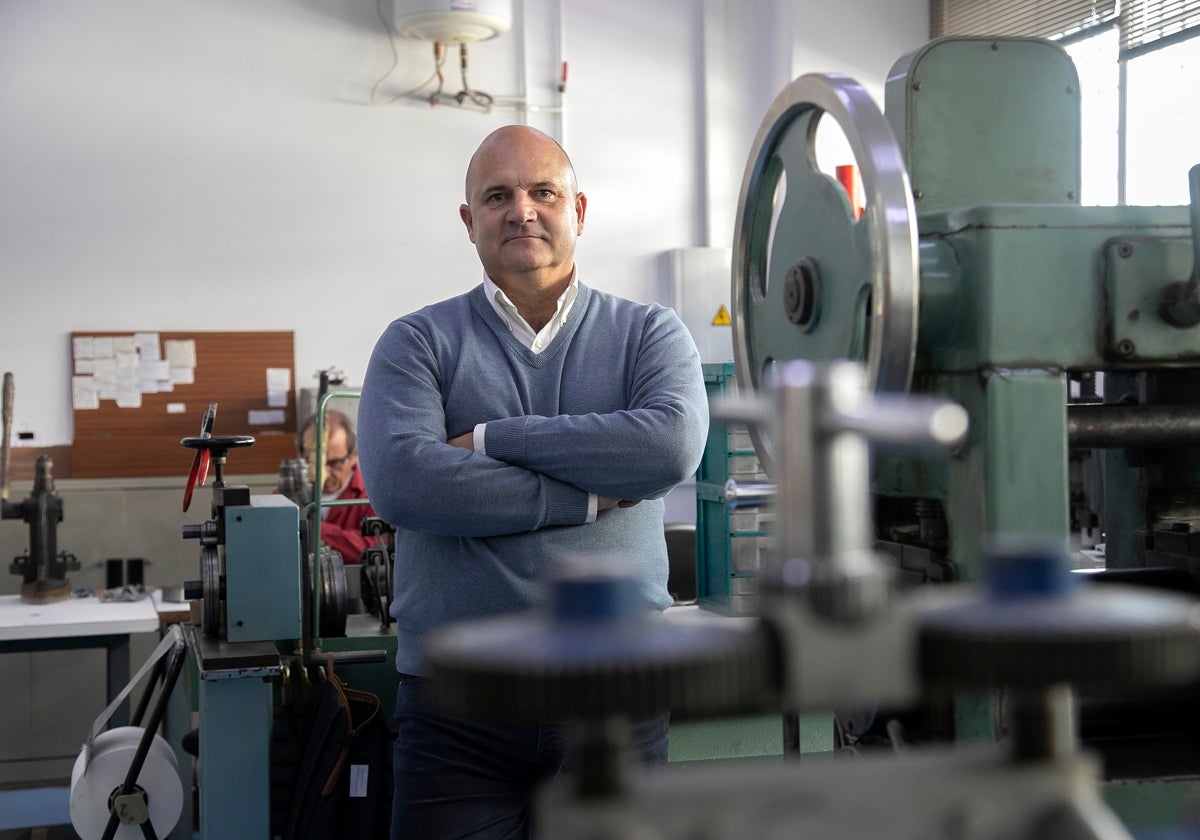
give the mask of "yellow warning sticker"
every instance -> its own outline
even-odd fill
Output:
[[[725,306],[721,304],[712,322],[712,325],[717,326],[731,326],[731,321],[730,316]]]

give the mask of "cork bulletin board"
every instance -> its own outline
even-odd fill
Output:
[[[71,474],[74,478],[168,476],[186,478],[194,452],[179,445],[183,437],[198,436],[203,415],[211,401],[218,404],[213,436],[253,435],[255,446],[230,451],[226,472],[232,475],[276,473],[281,460],[295,457],[294,341],[292,332],[136,332],[98,331],[71,333],[71,392],[74,427]]]

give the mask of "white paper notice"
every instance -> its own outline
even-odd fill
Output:
[[[138,349],[133,336],[129,335],[127,336],[118,336],[113,338],[113,351],[115,355],[126,354],[136,354]]]
[[[93,358],[110,358],[114,356],[114,342],[112,337],[95,337],[93,340]]]
[[[133,340],[142,361],[153,360],[157,360],[161,358],[159,342],[159,334],[156,332],[147,332],[143,333],[134,333]]]
[[[74,410],[90,410],[99,408],[99,396],[94,377],[86,376],[72,376],[72,386],[73,406]]]
[[[99,386],[115,385],[118,380],[118,364],[117,360],[110,358],[105,359],[92,359],[92,371]]]
[[[248,412],[248,424],[252,426],[271,425],[283,424],[285,420],[285,412],[281,410],[252,410]]]
[[[290,370],[286,368],[266,368],[267,400],[268,406],[275,408],[285,408],[288,404],[288,395],[291,389],[290,376]]]
[[[142,392],[136,387],[123,386],[118,386],[115,399],[117,407],[122,408],[140,408],[142,404]]]
[[[196,347],[194,339],[186,340],[163,340],[164,356],[172,367],[196,367]]]
[[[81,336],[73,338],[73,358],[78,359],[90,359],[93,355],[93,338],[89,336]]]

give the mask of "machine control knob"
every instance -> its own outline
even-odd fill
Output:
[[[182,539],[197,539],[204,545],[212,545],[217,544],[218,536],[218,523],[214,520],[210,520],[199,524],[186,524],[182,526]]]

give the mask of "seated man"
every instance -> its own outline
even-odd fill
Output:
[[[367,495],[358,465],[356,434],[348,417],[343,412],[327,409],[325,415],[321,499],[326,502],[336,500],[366,499]],[[363,536],[360,530],[361,520],[377,515],[369,504],[321,507],[320,539],[322,543],[339,552],[344,564],[359,564],[362,552],[373,544],[374,540]],[[316,458],[315,431],[315,414],[303,424],[298,435],[300,458],[307,462],[309,475],[315,477]]]

